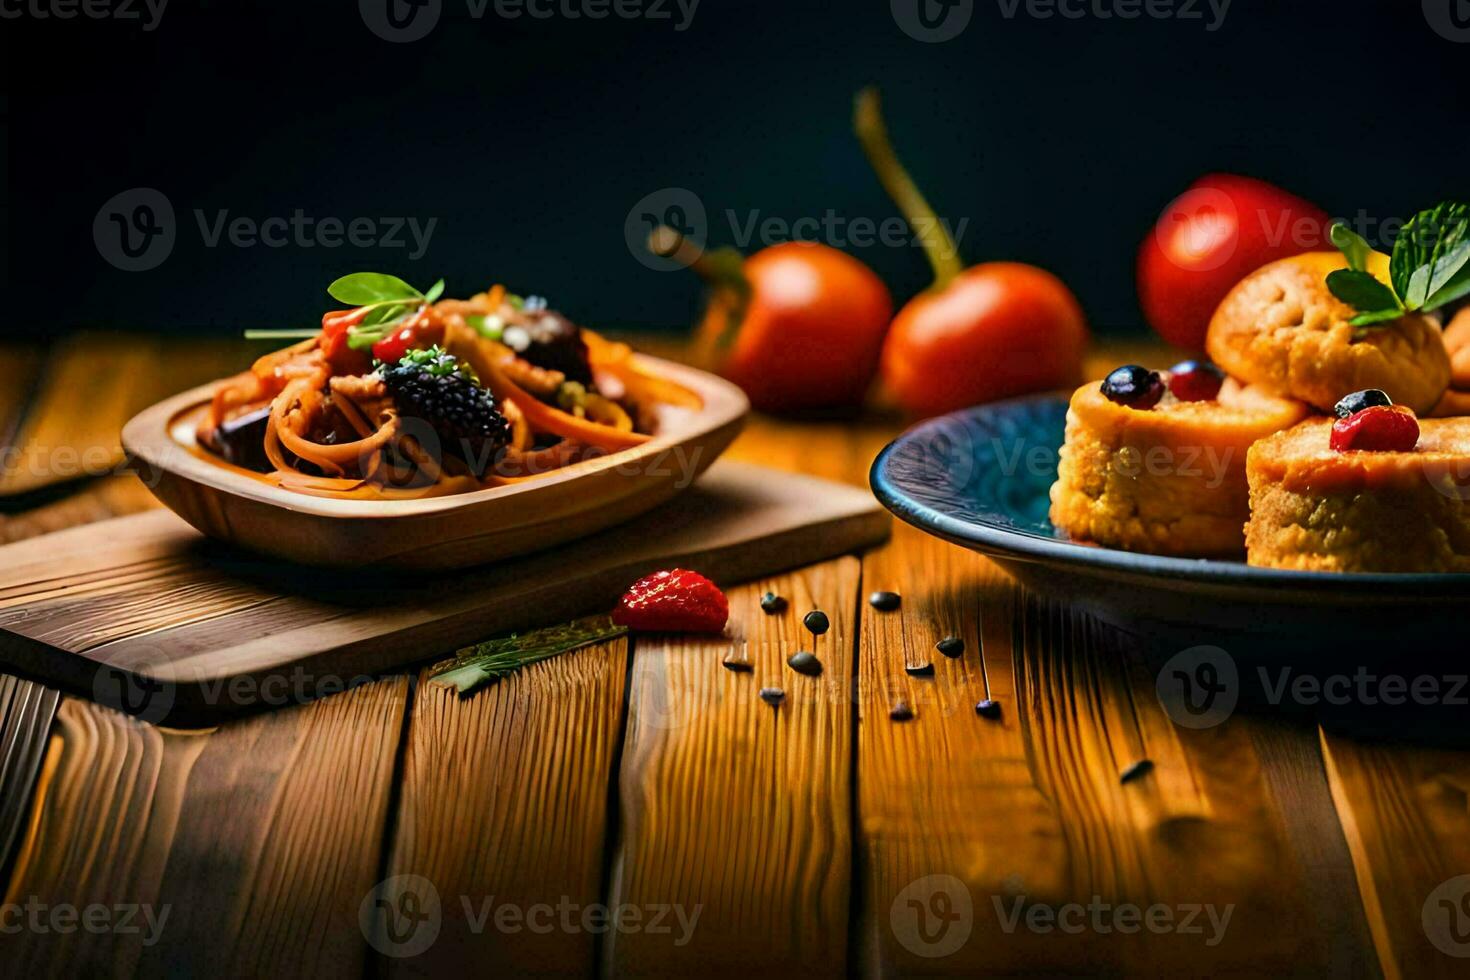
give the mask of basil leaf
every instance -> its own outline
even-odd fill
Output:
[[[1403,310],[1398,298],[1390,288],[1365,271],[1338,269],[1329,274],[1326,280],[1329,289],[1335,297],[1360,311],[1374,313],[1391,310],[1397,315]]]
[[[1470,233],[1470,206],[1459,202],[1444,202],[1432,209],[1419,212],[1403,227],[1394,244],[1390,265],[1390,277],[1394,288],[1398,295],[1408,301],[1413,275],[1424,266],[1436,267],[1441,257],[1453,251]]]
[[[428,303],[432,303],[438,300],[443,293],[445,288],[445,282],[441,277],[424,295],[424,300]]]
[[[1332,242],[1345,256],[1352,270],[1366,271],[1368,259],[1373,251],[1372,246],[1362,237],[1342,223],[1335,223],[1330,228],[1329,235]]]
[[[388,301],[417,299],[422,300],[423,296],[417,289],[395,276],[379,273],[355,273],[337,279],[328,288],[329,295],[341,302],[354,306],[364,306]]]

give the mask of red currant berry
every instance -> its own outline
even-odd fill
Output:
[[[1337,452],[1360,451],[1407,452],[1414,450],[1421,432],[1417,420],[1411,411],[1383,406],[1372,406],[1333,424],[1330,445]]]
[[[1212,364],[1200,361],[1190,360],[1175,365],[1168,373],[1168,389],[1179,401],[1209,401],[1217,398],[1224,381],[1224,374]]]

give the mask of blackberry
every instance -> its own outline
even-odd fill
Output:
[[[1391,398],[1384,391],[1377,389],[1367,389],[1349,394],[1335,404],[1335,416],[1340,419],[1346,419],[1357,413],[1372,407],[1391,407],[1393,403]]]
[[[503,336],[504,342],[530,363],[544,369],[562,372],[567,380],[577,382],[590,387],[592,380],[588,350],[579,327],[555,310],[543,310],[529,315],[527,321],[507,328]]]
[[[433,429],[442,442],[443,448],[464,460],[477,475],[483,475],[498,451],[509,442],[510,424],[498,410],[493,395],[479,385],[473,373],[448,352],[435,347],[407,352],[396,364],[379,366],[379,371],[403,418],[421,420]]]

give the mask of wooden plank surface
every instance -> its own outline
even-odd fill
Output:
[[[1470,969],[1470,804],[1470,752],[1362,740],[1323,732],[1322,740],[1333,796],[1349,841],[1370,926],[1386,976],[1391,978],[1464,977]]]
[[[621,824],[606,905],[635,909],[641,927],[611,930],[605,938],[603,966],[608,975],[688,975],[740,977],[761,973],[838,976],[844,974],[851,881],[851,699],[855,604],[860,581],[858,560],[847,558],[732,589],[728,638],[645,638],[638,643],[630,683],[627,730],[619,781]],[[798,648],[814,652],[823,664],[820,676],[798,675],[785,662]],[[813,608],[827,612],[831,631],[815,638],[800,624]],[[787,598],[786,612],[768,616],[758,603],[766,590]],[[776,707],[757,695],[768,686],[782,689],[786,698]],[[750,666],[734,672],[722,664],[728,660]]]
[[[583,913],[601,902],[609,820],[609,789],[620,744],[629,644],[623,640],[590,647],[534,666],[462,698],[450,687],[419,681],[409,729],[388,876],[413,875],[431,884],[440,908],[437,937],[421,953],[409,943],[407,930],[391,942],[384,923],[375,923],[380,972],[388,975],[443,976],[479,974],[514,976],[582,976],[593,970],[598,934],[583,927]]]
[[[89,527],[0,549],[0,651],[16,669],[70,690],[94,691],[99,671],[117,671],[131,688],[162,689],[155,721],[165,717],[214,718],[247,707],[218,693],[240,679],[260,685],[296,668],[347,676],[397,667],[500,632],[551,623],[610,607],[629,582],[657,568],[691,564],[728,583],[870,545],[885,535],[890,521],[871,498],[855,490],[763,468],[726,463],[716,465],[699,484],[655,513],[586,539],[571,553],[558,549],[466,572],[392,577],[371,573],[303,575],[299,568],[250,557],[207,542],[181,521],[162,512]]]
[[[1249,732],[1229,722],[1207,732],[1176,728],[1154,698],[1154,680],[1137,662],[1133,641],[1057,604],[1025,594],[989,562],[903,528],[888,547],[865,558],[864,589],[892,589],[905,595],[898,613],[863,608],[858,773],[865,900],[861,922],[862,967],[869,974],[917,972],[1076,975],[1098,972],[1199,975],[1316,975],[1332,960],[1319,934],[1304,878],[1312,872],[1295,853]],[[1172,926],[1129,933],[1125,907],[1160,908]],[[946,659],[931,644],[951,633],[965,640],[965,656]],[[917,718],[896,726],[886,709],[898,695],[913,705]],[[983,697],[1000,702],[999,718],[980,717],[973,706]],[[1144,759],[1152,770],[1124,784],[1120,773]],[[934,677],[909,677],[904,668],[933,662]]]
[[[0,673],[0,881],[9,864],[13,846],[24,826],[29,809],[32,788],[39,773],[46,746],[47,735],[59,697],[58,692],[35,683]]]
[[[48,352],[43,366],[34,368],[39,377],[11,442],[18,452],[8,455],[0,472],[0,499],[31,494],[49,486],[102,476],[118,469],[123,460],[119,436],[123,424],[133,415],[162,398],[214,378],[231,374],[248,367],[254,345],[228,340],[182,341],[139,335],[87,332],[70,335]],[[0,400],[0,417],[6,413]]]
[[[631,679],[616,651],[585,651],[468,698],[421,690],[404,728],[405,678],[193,735],[160,730],[78,702],[67,702],[44,760],[43,779],[6,895],[166,894],[175,901],[165,942],[192,942],[178,968],[138,938],[71,936],[54,965],[55,936],[4,937],[19,969],[224,973],[233,957],[258,970],[298,961],[330,975],[479,962],[564,974],[601,955],[601,965],[673,973],[652,935],[480,931],[444,912],[442,940],[421,960],[384,958],[369,947],[355,919],[368,889],[389,870],[427,868],[448,901],[503,893],[522,906],[551,893],[653,901],[708,896],[691,940],[719,973],[718,955],[810,964],[809,950],[845,944],[849,971],[933,974],[992,972],[1373,975],[1379,958],[1387,976],[1460,975],[1462,960],[1436,948],[1424,926],[1426,905],[1447,925],[1457,897],[1435,891],[1466,872],[1466,752],[1321,736],[1308,723],[1241,715],[1202,733],[1175,729],[1160,712],[1137,640],[1099,629],[1064,608],[1023,595],[986,561],[902,528],[890,547],[864,559],[861,592],[887,585],[905,594],[899,614],[859,611],[855,740],[848,736],[848,804],[814,810],[851,841],[818,845],[846,877],[838,904],[801,862],[783,869],[786,839],[747,866],[750,842],[769,832],[758,819],[804,798],[834,798],[782,768],[768,733],[753,729],[738,746],[763,752],[756,774],[788,772],[788,796],[754,794],[750,770],[688,774],[732,708],[709,695],[754,676],[695,673],[705,655],[683,641],[640,648]],[[1135,936],[1004,930],[993,901],[1059,907],[1095,896],[1113,901],[1237,904],[1221,943],[1205,948],[1199,936],[1166,935],[1147,947]],[[862,485],[870,458],[895,431],[896,421],[879,416],[829,423],[754,421],[731,455]],[[131,477],[105,479],[0,515],[5,541],[152,504]],[[933,958],[944,882],[903,889],[934,874],[957,878],[971,899],[972,925],[956,953]],[[682,691],[704,714],[673,732],[659,727],[658,691]],[[1168,364],[1167,351],[1106,349],[1093,362]],[[967,640],[959,661],[933,656],[932,639],[952,630]],[[623,682],[646,707],[620,740]],[[1146,755],[1155,769],[1124,786],[1113,769]],[[756,894],[778,907],[820,909],[767,924]],[[896,724],[886,716],[893,697],[912,698],[916,719]],[[1003,703],[998,721],[973,714],[980,692]],[[785,751],[809,751],[820,725],[779,743]],[[401,745],[404,780],[393,805],[391,768]],[[902,667],[932,657],[935,677],[911,677]],[[394,720],[362,725],[369,700]],[[929,936],[912,934],[921,908],[930,916]],[[768,927],[776,938],[770,951],[752,950]]]
[[[377,878],[409,679],[397,676],[307,706],[286,709],[216,730],[180,731],[161,729],[71,698],[60,708],[25,841],[19,851],[4,901],[43,909],[126,906],[135,932],[118,928],[62,934],[49,927],[24,929],[7,939],[7,966],[26,976],[236,975],[361,976],[366,960],[358,910]]]

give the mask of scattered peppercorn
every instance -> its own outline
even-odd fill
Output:
[[[760,601],[760,607],[767,615],[774,615],[783,612],[787,607],[787,603],[786,599],[772,592],[767,592],[762,597]]]
[[[743,661],[726,660],[721,663],[725,668],[733,672],[750,672],[753,668],[749,662]]]
[[[1001,712],[1001,707],[999,702],[989,699],[985,699],[978,702],[975,706],[975,710],[978,715],[985,718],[993,719],[999,717]]]
[[[874,608],[880,611],[892,611],[898,609],[902,600],[898,593],[886,591],[875,591],[869,595],[869,604]]]
[[[1142,759],[1130,765],[1120,773],[1120,784],[1126,784],[1142,777],[1152,771],[1153,767],[1152,761],[1148,759]]]
[[[937,650],[946,657],[957,658],[963,655],[965,648],[964,642],[961,638],[951,635],[942,639],[935,645]]]
[[[785,693],[782,689],[775,687],[764,687],[759,692],[759,697],[768,704],[774,706],[781,704],[785,697]]]
[[[798,673],[809,676],[815,676],[822,673],[822,665],[818,658],[810,651],[798,651],[787,659],[788,666]]]
[[[830,621],[827,615],[820,610],[813,610],[804,616],[803,623],[805,628],[815,635],[825,634],[830,628]]]

